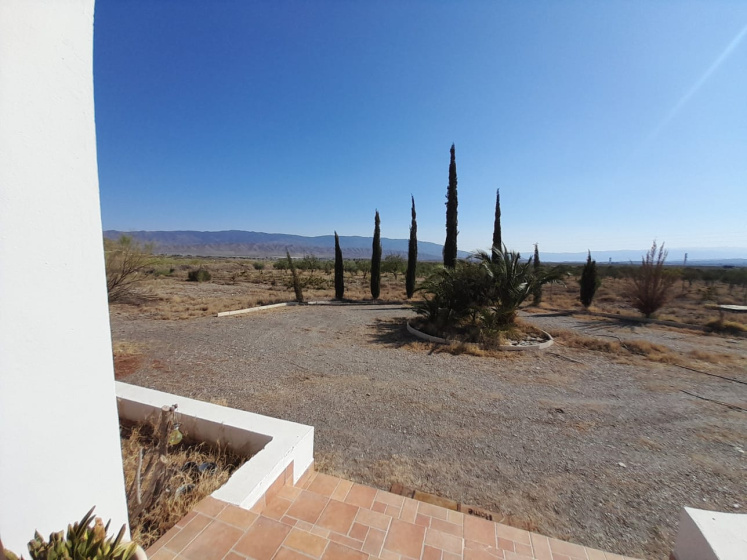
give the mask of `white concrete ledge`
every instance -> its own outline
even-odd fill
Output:
[[[526,345],[521,346],[517,345],[499,345],[497,348],[502,351],[531,351],[544,349],[554,344],[554,340],[550,334],[544,331],[540,331],[549,339],[544,342],[536,344]],[[406,324],[408,332],[416,337],[426,341],[441,344],[446,344],[450,342],[446,339],[429,335],[412,327],[409,321]],[[471,343],[464,343],[475,347],[480,348],[481,344]]]
[[[288,466],[293,462],[293,482],[294,484],[313,463],[314,433],[313,427],[230,408],[116,381],[116,392],[120,419],[135,422],[144,422],[159,415],[162,406],[176,404],[182,430],[189,439],[224,445],[240,454],[253,454],[252,458],[236,471],[224,485],[211,495],[215,498],[247,509],[253,507],[276,480],[283,475]]]
[[[443,338],[433,336],[418,330],[411,326],[409,320],[406,324],[408,332],[414,336],[423,340],[430,342],[442,344],[446,344],[447,340]]]
[[[297,302],[285,302],[281,303],[259,306],[255,307],[217,313],[217,317],[229,316],[242,314],[255,312],[269,309],[301,305]]]
[[[747,556],[747,514],[726,513],[702,510],[685,507],[681,514],[680,521],[675,548],[672,555],[677,560],[744,560]]]

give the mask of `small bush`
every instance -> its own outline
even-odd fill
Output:
[[[210,281],[212,277],[209,271],[201,267],[201,268],[194,270],[190,270],[188,273],[188,281],[195,282],[201,282]]]
[[[265,269],[265,263],[261,262],[256,262],[256,261],[252,263],[254,269],[258,271],[261,271]]]

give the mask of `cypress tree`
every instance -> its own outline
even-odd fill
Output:
[[[453,143],[450,150],[449,181],[447,192],[446,213],[446,238],[443,250],[444,267],[454,268],[456,264],[457,254],[457,237],[458,233],[457,226],[457,178],[455,158],[455,146]]]
[[[499,189],[497,189],[496,196],[495,214],[494,223],[494,227],[492,243],[492,247],[496,249],[499,253],[502,251],[501,222],[500,221],[501,216],[500,203],[500,196]]]
[[[412,200],[410,235],[408,249],[408,261],[406,273],[406,294],[408,299],[410,299],[414,293],[416,277],[417,255],[418,246],[417,245],[417,230],[416,213],[414,200],[414,196],[410,195]]]
[[[533,268],[535,277],[539,277],[540,273],[540,260],[538,248],[538,244],[535,242],[534,251],[534,257]],[[533,294],[533,305],[537,306],[541,303],[542,299],[542,284],[539,282],[537,282],[534,289]]]
[[[598,276],[596,268],[596,262],[591,258],[589,250],[587,261],[583,268],[580,280],[580,301],[587,309],[591,304],[596,291],[601,284],[601,281]]]
[[[334,265],[335,281],[335,298],[342,301],[344,294],[344,266],[342,254],[339,241],[339,236],[335,230],[335,261]]]
[[[374,300],[379,298],[380,292],[381,259],[382,253],[382,249],[380,241],[380,219],[378,211],[376,209],[375,218],[375,225],[372,248],[370,287],[372,297]]]

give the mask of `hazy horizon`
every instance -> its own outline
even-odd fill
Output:
[[[668,253],[667,264],[676,264],[684,259],[684,255],[688,254],[688,261],[725,260],[747,259],[747,248],[739,247],[708,247],[704,248],[682,247],[670,247],[665,244],[665,248]],[[259,232],[248,230],[223,230],[216,231],[194,230],[111,230],[104,230],[105,234],[113,232],[122,233],[173,233],[180,232],[203,233],[217,233],[228,232],[257,233],[275,236],[298,236],[310,239],[327,238],[331,251],[333,234],[325,234],[318,236],[302,236],[296,233],[288,232]],[[614,261],[616,257],[623,260],[617,262],[632,260],[634,261],[643,256],[650,247],[650,243],[648,247],[607,250],[597,250],[591,251],[592,257],[600,262],[606,262],[610,257]],[[541,260],[550,258],[556,261],[564,255],[583,260],[587,253],[587,249],[571,251],[545,251],[540,248],[540,254]],[[516,250],[527,257],[533,255],[533,247],[509,247],[509,249]],[[467,249],[459,245],[459,252],[472,253],[478,250],[489,250],[485,247]],[[382,242],[393,241],[407,242],[407,238],[395,238],[382,236]],[[443,242],[419,238],[420,243],[429,243],[442,246]],[[370,240],[371,236],[341,236],[341,240],[348,238],[358,238]]]
[[[405,238],[409,234],[411,193],[416,198],[419,238],[443,244],[450,145],[455,142],[458,180],[460,249],[487,248],[491,238],[496,188],[501,190],[503,238],[509,247],[526,252],[536,243],[546,252],[608,251],[649,247],[653,238],[671,248],[747,247],[747,102],[747,4],[720,1],[706,3],[554,2],[360,3],[280,1],[269,3],[134,0],[126,3],[97,2],[95,19],[94,72],[100,191],[104,229],[126,230],[224,230],[293,231],[300,235],[372,235],[374,210],[380,210],[382,237]]]

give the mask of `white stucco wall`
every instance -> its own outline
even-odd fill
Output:
[[[118,437],[118,425],[105,282],[95,140],[92,57],[94,0],[0,0],[0,535],[6,548],[27,554],[24,546],[38,528],[45,536],[79,518],[95,503],[98,514],[118,528],[126,521],[126,505]]]

